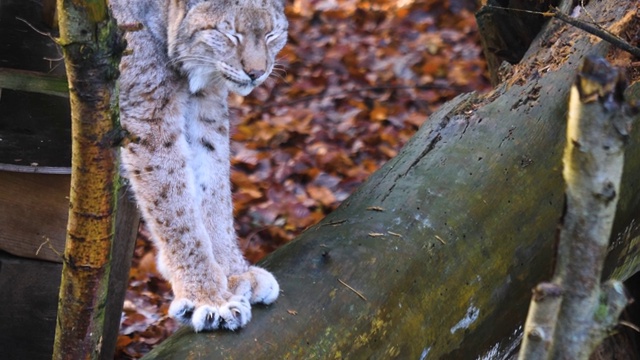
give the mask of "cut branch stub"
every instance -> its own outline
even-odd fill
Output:
[[[557,318],[562,299],[563,291],[561,287],[553,283],[539,283],[533,290],[532,300],[524,330],[523,344],[521,348],[521,355],[526,352],[527,356],[527,360],[547,359],[550,351]]]

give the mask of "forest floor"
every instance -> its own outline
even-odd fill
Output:
[[[474,15],[476,2],[472,0],[370,0],[288,0],[287,11],[290,23],[288,44],[278,57],[278,66],[267,83],[247,97],[232,96],[230,100],[234,122],[232,156],[236,227],[241,247],[250,261],[254,262],[288,241],[332,211],[385,162],[394,156],[436,108],[461,93],[487,90],[489,86]],[[155,256],[145,228],[141,226],[131,271],[117,347],[116,359],[140,358],[176,330],[179,325],[166,314],[173,296],[169,284],[160,277],[155,266]]]

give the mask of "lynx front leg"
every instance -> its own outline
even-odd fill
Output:
[[[198,100],[200,112],[197,121],[190,124],[189,133],[198,141],[192,141],[191,147],[194,155],[192,167],[196,175],[197,188],[200,193],[201,203],[204,214],[204,219],[211,241],[213,256],[218,259],[220,264],[229,278],[229,287],[231,292],[246,299],[249,303],[260,303],[269,304],[276,300],[279,293],[279,286],[274,276],[264,269],[248,265],[238,246],[233,221],[233,208],[230,181],[230,161],[228,119],[225,105],[212,96],[208,98],[202,95]]]
[[[132,184],[143,215],[150,229],[156,246],[159,250],[159,267],[162,273],[171,283],[175,298],[170,308],[170,315],[193,327],[195,331],[211,330],[223,328],[234,330],[245,325],[251,319],[251,309],[248,301],[228,291],[228,281],[226,271],[217,263],[212,251],[209,236],[204,226],[199,208],[195,204],[193,193],[192,176],[186,167],[182,167],[177,153],[171,153],[165,157],[156,152],[144,162],[137,156],[144,153],[143,146],[132,145],[123,151],[123,161],[129,169]],[[166,176],[172,172],[176,177]]]
[[[226,271],[219,265],[211,247],[211,242],[203,220],[202,210],[196,195],[194,175],[187,162],[189,152],[186,138],[181,132],[179,122],[159,120],[135,121],[134,117],[125,110],[123,124],[135,139],[122,150],[122,161],[127,171],[141,211],[151,232],[155,244],[159,251],[160,269],[164,276],[171,282],[175,297],[170,309],[170,315],[191,326],[196,332],[223,328],[234,330],[246,325],[252,316],[249,301],[228,291],[228,280]]]

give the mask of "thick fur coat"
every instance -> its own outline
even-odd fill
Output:
[[[120,64],[120,103],[121,123],[131,139],[121,150],[122,165],[134,191],[137,202],[158,250],[159,270],[171,283],[175,297],[170,307],[170,315],[191,326],[197,331],[225,328],[233,330],[242,327],[251,319],[251,303],[272,303],[280,293],[278,283],[270,273],[245,261],[237,244],[232,215],[233,211],[230,182],[229,116],[227,105],[228,91],[245,95],[265,80],[273,69],[276,55],[285,45],[287,25],[281,0],[111,0],[112,11],[120,26],[139,29],[125,34],[129,49]]]

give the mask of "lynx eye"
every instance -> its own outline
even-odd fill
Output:
[[[227,32],[223,32],[224,35],[231,40],[234,44],[234,45],[238,45],[242,40],[243,38],[241,34],[237,33]]]
[[[271,32],[267,34],[266,33],[265,40],[267,43],[267,44],[272,42],[278,38],[283,33],[281,32]]]
[[[224,27],[215,27],[214,30],[228,38],[234,45],[238,45],[243,40],[243,36],[240,34],[231,29],[227,29],[226,26]]]

